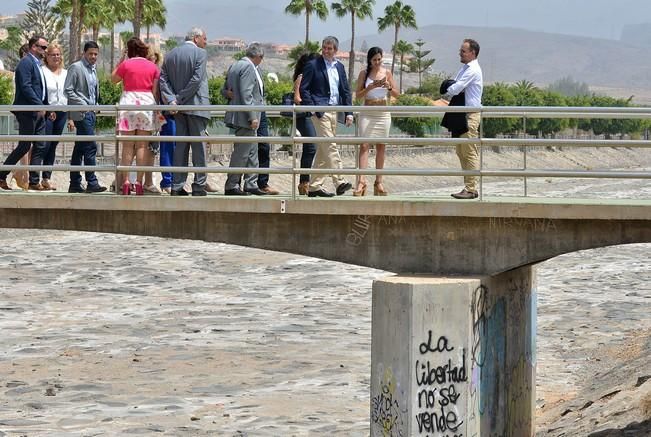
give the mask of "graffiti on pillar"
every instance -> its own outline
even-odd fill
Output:
[[[404,420],[405,416],[405,412],[401,410],[399,401],[396,392],[396,380],[391,369],[389,368],[385,370],[380,387],[381,392],[373,397],[371,404],[371,421],[375,425],[373,435],[379,435],[386,437],[406,437],[406,424]],[[379,434],[377,432],[379,427]]]
[[[464,422],[461,411],[465,411],[466,399],[462,399],[462,395],[465,391],[468,381],[467,352],[465,348],[458,349],[445,335],[434,335],[430,329],[425,340],[420,344],[417,352],[418,356],[415,370],[417,393],[415,417],[416,425],[415,433],[422,435],[448,437],[463,437],[463,430],[461,426]]]
[[[395,216],[382,216],[358,215],[353,219],[353,223],[351,229],[346,236],[346,244],[352,246],[358,246],[362,244],[369,231],[374,219],[376,225],[385,226],[389,228],[389,230],[396,229],[396,225],[403,225],[407,223],[405,217]]]
[[[508,371],[507,378],[511,383],[507,385],[507,403],[506,416],[507,428],[511,431],[512,435],[517,435],[528,436],[531,432],[531,422],[533,403],[531,390],[529,388],[533,374],[533,370],[522,356],[517,364]]]

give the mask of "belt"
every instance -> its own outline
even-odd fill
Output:
[[[366,99],[364,103],[365,105],[374,106],[380,106],[387,105],[387,100],[386,98],[382,98],[380,99]]]

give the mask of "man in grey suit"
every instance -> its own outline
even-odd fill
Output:
[[[209,97],[207,71],[206,67],[207,55],[205,49],[207,38],[205,31],[199,28],[193,28],[186,37],[185,43],[175,48],[166,55],[161,71],[160,82],[160,89],[163,102],[169,105],[209,105]],[[210,111],[181,111],[174,114],[177,136],[202,136],[210,119]],[[191,142],[177,141],[173,157],[173,166],[188,167],[189,163],[189,151],[192,150],[192,162],[194,167],[206,167],[204,144],[200,142]],[[183,189],[188,173],[174,173],[171,191],[171,196],[186,196],[190,194]],[[192,184],[192,196],[206,196],[206,173],[195,173],[194,180]]]
[[[262,47],[257,43],[252,43],[246,48],[245,56],[230,67],[226,81],[233,95],[229,105],[263,105],[264,86],[257,67],[262,62],[264,55]],[[225,115],[225,124],[234,130],[236,136],[255,136],[260,122],[260,112],[253,109],[249,111],[227,111]],[[244,174],[243,190],[240,186],[240,174],[229,174],[225,184],[225,195],[263,195],[268,194],[257,186],[258,173]],[[259,165],[257,143],[235,143],[231,154],[230,167],[245,167],[257,169]]]
[[[64,85],[64,91],[69,105],[97,105],[99,101],[99,82],[97,76],[96,67],[99,51],[99,45],[93,41],[87,41],[84,46],[84,52],[82,58],[69,67]],[[106,187],[100,185],[94,171],[85,171],[87,187],[83,189],[81,172],[70,171],[70,178],[69,193],[97,193],[105,191]],[[83,165],[92,166],[96,165],[96,159],[97,145],[95,141],[76,141],[71,158],[71,165]],[[74,122],[78,136],[95,135],[96,116],[94,111],[86,111],[82,112],[70,112],[70,119]]]

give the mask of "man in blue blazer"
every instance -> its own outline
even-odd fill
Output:
[[[40,67],[41,62],[48,44],[47,40],[40,36],[35,35],[28,40],[29,52],[18,63],[15,73],[15,94],[14,105],[47,105],[48,103],[45,79]],[[32,165],[42,165],[48,144],[43,141],[19,141],[17,146],[4,161],[4,165],[14,165],[33,147],[30,163]],[[18,123],[20,135],[43,135],[45,131],[45,111],[13,111]],[[39,172],[29,171],[29,190],[36,191],[42,191],[46,189],[39,184]],[[0,189],[11,190],[6,181],[9,171],[0,171]]]
[[[328,36],[322,40],[322,55],[306,64],[300,86],[301,105],[310,105],[331,106],[338,105],[351,105],[351,94],[344,67],[335,57],[338,47],[338,39],[333,36]],[[339,169],[343,167],[340,155],[335,143],[318,143],[313,168],[330,168]],[[311,118],[318,136],[323,137],[336,137],[337,111],[315,112]],[[333,197],[334,194],[322,189],[327,175],[321,174],[312,174],[310,180],[308,197]],[[331,178],[336,188],[336,195],[342,195],[353,186],[341,176],[332,174]],[[346,112],[345,125],[350,126],[353,120],[352,112]]]

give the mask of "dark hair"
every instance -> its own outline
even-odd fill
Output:
[[[31,48],[31,47],[37,44],[40,39],[46,39],[39,35],[34,34],[28,41],[28,46],[30,50]]]
[[[148,54],[149,50],[148,46],[138,37],[131,37],[127,42],[127,54],[129,58],[142,57],[146,58]]]
[[[476,58],[477,57],[478,57],[480,51],[480,47],[478,43],[478,42],[473,39],[464,39],[463,43],[468,43],[469,46],[472,51],[474,52]]]
[[[22,58],[29,53],[30,47],[28,43],[25,43],[19,47],[18,52],[19,58],[23,59]]]
[[[372,47],[368,50],[367,57],[366,77],[367,79],[369,75],[372,68],[372,63],[371,61],[374,56],[378,54],[383,55],[383,50],[379,47]]]
[[[302,74],[305,66],[308,62],[318,57],[318,54],[314,53],[305,53],[300,56],[295,65],[293,77],[294,82],[298,77],[298,76]]]
[[[86,52],[90,49],[99,49],[99,45],[94,41],[89,41],[84,44],[83,51]]]

